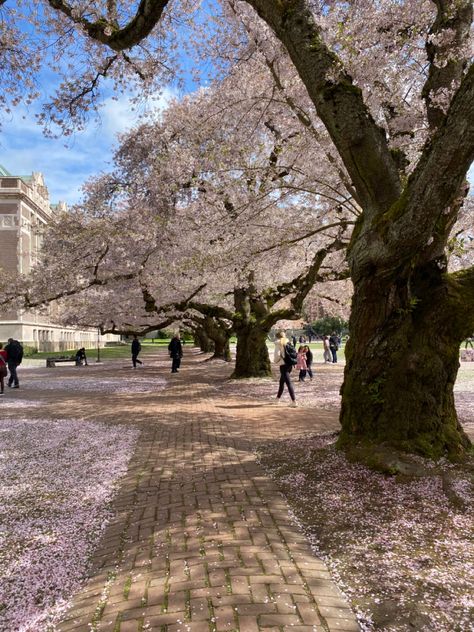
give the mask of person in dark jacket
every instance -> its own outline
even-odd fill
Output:
[[[8,381],[8,386],[14,388],[19,388],[19,381],[17,373],[17,367],[21,364],[23,357],[23,348],[19,341],[9,338],[7,344],[4,349],[7,355],[7,365],[10,373]]]
[[[182,344],[180,339],[180,335],[178,332],[172,339],[169,344],[168,349],[172,362],[171,372],[174,373],[178,372],[183,354],[182,348]]]
[[[306,354],[307,373],[309,376],[311,381],[313,378],[312,366],[313,360],[313,355],[311,350],[309,346],[305,346]]]
[[[136,334],[135,334],[132,342],[131,347],[132,360],[133,368],[137,369],[137,363],[141,365],[144,363],[138,359],[138,356],[141,350],[141,345]]]
[[[331,352],[332,356],[332,361],[333,363],[337,363],[337,352],[339,348],[340,343],[340,339],[339,338],[335,332],[333,332],[329,338],[329,348]]]
[[[84,346],[76,352],[75,356],[76,366],[88,365],[86,353]]]

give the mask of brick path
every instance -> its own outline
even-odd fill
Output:
[[[59,628],[63,632],[81,631],[140,632],[148,629],[161,632],[266,631],[324,632],[360,630],[351,611],[331,579],[323,561],[313,556],[307,543],[290,519],[287,505],[276,487],[257,464],[253,450],[263,440],[336,427],[331,413],[277,407],[255,401],[222,397],[216,387],[230,372],[223,364],[199,364],[201,358],[188,352],[181,372],[173,377],[166,391],[152,395],[122,395],[101,398],[102,406],[98,411],[96,401],[82,401],[84,416],[142,425],[141,437],[115,502],[116,518],[109,526],[93,561],[93,573]],[[168,375],[167,370],[147,362],[144,372],[134,371],[134,375]],[[69,396],[63,402],[56,400],[55,409],[72,404]],[[130,369],[116,369],[129,376]]]

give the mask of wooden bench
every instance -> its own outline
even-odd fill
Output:
[[[76,359],[73,355],[72,357],[65,358],[67,357],[51,357],[46,359],[46,366],[47,368],[51,368],[55,367],[57,363],[71,363],[75,365],[76,365]]]

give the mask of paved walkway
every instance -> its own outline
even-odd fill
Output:
[[[83,631],[140,632],[147,629],[161,632],[266,631],[353,631],[360,630],[344,598],[332,582],[324,562],[313,555],[308,544],[290,519],[288,507],[272,480],[268,478],[256,462],[253,448],[270,439],[335,428],[336,421],[330,412],[278,407],[252,400],[223,397],[216,387],[229,375],[229,367],[222,363],[202,364],[202,357],[188,351],[181,373],[171,376],[161,360],[145,358],[146,367],[132,376],[164,376],[171,380],[167,389],[155,394],[100,396],[101,407],[85,393],[77,393],[84,416],[119,423],[138,423],[143,429],[127,475],[114,502],[116,517],[107,529],[93,562],[93,573],[61,625],[61,632]],[[123,366],[95,368],[94,375],[130,375],[130,368]],[[50,402],[59,417],[72,403],[70,394]],[[67,375],[65,367],[57,375]]]

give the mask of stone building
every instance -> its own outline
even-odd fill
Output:
[[[50,204],[48,191],[41,173],[34,173],[30,176],[13,175],[0,165],[0,269],[10,272],[28,273],[35,262],[41,245],[41,230],[55,213],[67,210],[65,203],[61,202],[56,205]],[[68,350],[81,347],[90,348],[104,345],[109,341],[116,341],[119,337],[111,335],[99,336],[96,329],[80,329],[63,326],[57,322],[58,307],[53,303],[45,310],[37,311],[3,311],[0,306],[0,341],[4,342],[10,337],[20,340],[23,345],[34,347],[42,351]]]

